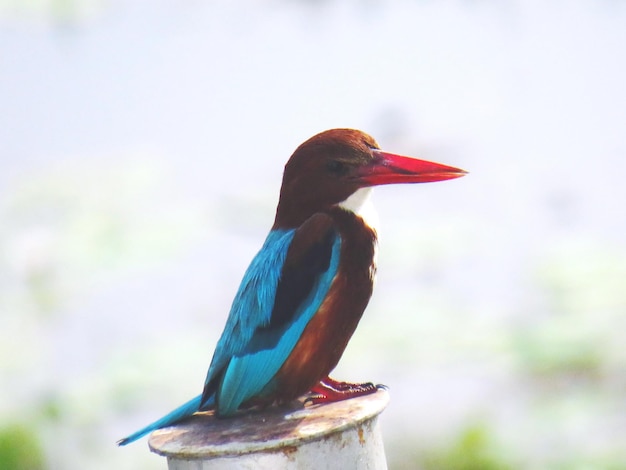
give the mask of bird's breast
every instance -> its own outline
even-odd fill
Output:
[[[338,207],[354,215],[357,219],[351,223],[346,224],[344,228],[348,232],[347,237],[353,236],[355,241],[361,238],[354,233],[361,231],[366,232],[371,231],[375,234],[371,242],[373,245],[373,252],[369,261],[368,272],[372,283],[374,283],[376,275],[378,246],[377,240],[378,222],[378,214],[371,199],[372,188],[360,188],[345,200],[338,205]],[[367,246],[361,253],[366,257],[370,256],[370,251]],[[370,243],[367,232],[362,243],[366,245]],[[358,225],[359,218],[364,227],[354,227],[354,225]]]
[[[340,261],[337,273],[322,304],[305,328],[300,338],[289,357],[276,375],[279,390],[277,399],[282,400],[290,400],[306,392],[320,380],[326,377],[337,364],[358,324],[371,296],[376,268],[375,261],[377,239],[375,230],[365,224],[363,218],[350,210],[336,207],[328,211],[335,223],[341,237]]]

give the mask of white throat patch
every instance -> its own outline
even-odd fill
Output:
[[[360,188],[345,200],[337,205],[345,210],[349,211],[362,218],[365,223],[373,230],[377,231],[378,223],[378,215],[374,206],[370,198],[372,188]]]
[[[337,205],[343,209],[349,211],[360,217],[367,226],[373,230],[376,235],[378,231],[378,215],[370,198],[371,188],[360,188],[345,200]],[[374,252],[369,271],[369,276],[373,283],[375,282],[378,247],[377,238],[374,241]]]

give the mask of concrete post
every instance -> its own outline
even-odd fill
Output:
[[[382,438],[377,418],[389,402],[388,392],[380,390],[373,394],[329,404],[303,407],[301,401],[290,407],[273,407],[257,412],[251,412],[229,419],[216,419],[211,412],[198,414],[181,424],[156,431],[150,436],[149,445],[152,451],[167,458],[169,470],[205,470],[250,469],[272,470],[283,469],[364,469],[379,470],[387,468]]]

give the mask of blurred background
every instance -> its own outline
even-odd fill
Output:
[[[0,469],[165,469],[165,459],[149,453],[145,440],[119,450],[114,442],[200,392],[207,368],[241,276],[272,224],[284,164],[298,144],[322,129],[353,126],[372,134],[387,151],[444,162],[471,171],[464,179],[439,184],[380,188],[374,194],[381,221],[378,283],[374,297],[334,376],[346,380],[387,383],[393,400],[381,419],[391,469],[626,469],[626,109],[626,3],[618,0],[526,1],[245,0],[241,2],[185,0],[3,0],[0,11]]]

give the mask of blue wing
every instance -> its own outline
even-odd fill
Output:
[[[232,415],[246,401],[253,397],[271,393],[271,380],[281,367],[295,346],[306,326],[324,300],[338,269],[341,240],[330,217],[324,214],[316,214],[296,230],[273,230],[246,272],[232,306],[225,329],[217,345],[215,354],[208,372],[203,395],[203,402],[214,397],[217,413],[222,416]]]
[[[329,216],[317,213],[297,229],[271,231],[259,253],[255,257],[245,274],[235,298],[224,330],[208,371],[203,394],[192,399],[161,418],[118,442],[119,445],[126,445],[153,431],[173,424],[199,411],[217,407],[218,414],[226,416],[235,412],[246,400],[263,393],[271,393],[271,380],[292,351],[304,329],[325,298],[338,269],[341,240]]]

